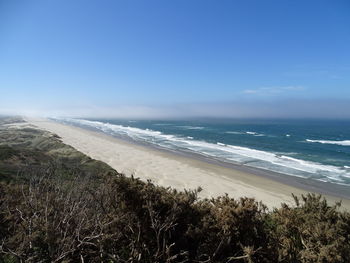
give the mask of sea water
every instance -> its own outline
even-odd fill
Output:
[[[57,121],[92,129],[98,130],[107,134],[148,144],[174,151],[191,152],[221,161],[263,169],[294,176],[349,186],[350,192],[350,121],[310,120],[189,120],[183,121],[175,120],[109,120],[56,118]]]

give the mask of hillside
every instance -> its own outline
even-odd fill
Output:
[[[346,262],[350,262],[350,213],[338,210],[340,205],[329,206],[321,196],[311,195],[295,198],[296,204],[292,207],[282,203],[280,208],[270,211],[260,202],[249,198],[233,199],[228,196],[211,199],[198,199],[196,191],[180,192],[124,176],[103,163],[92,159],[61,142],[59,136],[31,127],[17,119],[6,119],[2,118],[0,127],[0,262],[170,262]]]

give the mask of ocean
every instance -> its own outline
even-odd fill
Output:
[[[55,118],[54,120],[68,124],[101,131],[107,134],[141,143],[148,144],[168,150],[193,153],[228,163],[238,164],[304,178],[348,186],[350,192],[350,121],[318,120],[190,120],[183,121],[175,120],[124,120]]]

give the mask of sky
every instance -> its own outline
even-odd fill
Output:
[[[234,0],[123,0],[0,0],[0,114],[19,114],[51,116],[138,118],[185,118],[189,117],[262,118],[350,118],[350,1],[332,0]]]

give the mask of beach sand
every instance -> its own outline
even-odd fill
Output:
[[[119,172],[129,176],[133,175],[144,181],[150,180],[157,185],[175,188],[179,190],[190,189],[203,188],[199,195],[203,198],[217,197],[226,193],[231,197],[238,198],[243,196],[252,197],[262,201],[270,208],[275,207],[279,207],[283,201],[290,204],[294,203],[291,193],[298,195],[306,193],[307,191],[269,178],[218,164],[207,162],[199,159],[164,151],[126,141],[101,133],[73,126],[66,125],[45,119],[32,119],[25,119],[30,124],[58,135],[62,138],[63,143],[70,145],[90,157],[104,162],[108,164]],[[350,200],[344,198],[342,201],[344,207],[348,210],[350,209]],[[330,195],[326,195],[327,200],[332,203],[341,199]]]

